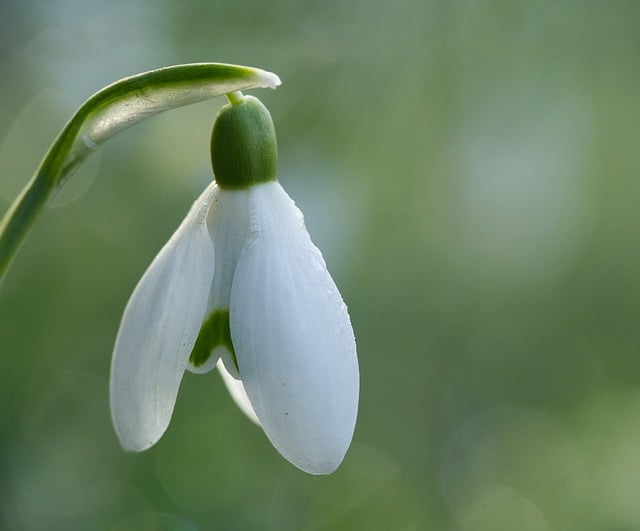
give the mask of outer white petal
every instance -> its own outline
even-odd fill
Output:
[[[212,200],[217,192],[217,186],[212,183],[195,202],[184,221],[153,261],[136,287],[126,307],[115,344],[111,370],[110,395],[112,418],[120,442],[126,450],[141,451],[153,445],[165,431],[171,418],[180,382],[204,316],[210,286],[214,271],[214,250],[206,225],[206,215]]]
[[[235,379],[226,368],[222,359],[217,362],[217,367],[222,378],[231,396],[236,404],[247,417],[253,422],[258,425],[261,425],[255,412],[247,395],[241,380]]]
[[[250,233],[240,256],[232,287],[230,306],[230,328],[244,387],[267,436],[281,454],[300,469],[313,474],[327,474],[335,470],[344,457],[350,443],[356,422],[359,387],[359,377],[354,336],[345,304],[326,268],[321,252],[312,244],[303,222],[302,214],[277,182],[253,186],[250,190]]]

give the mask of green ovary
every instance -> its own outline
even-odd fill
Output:
[[[229,310],[215,310],[205,320],[202,325],[194,347],[189,358],[190,363],[195,367],[200,367],[209,359],[213,350],[217,347],[221,346],[226,348],[230,354],[236,369],[239,370],[237,361],[231,338],[229,323]]]
[[[220,111],[215,121],[211,138],[211,149],[212,163],[216,181],[220,188],[234,190],[247,189],[257,184],[276,180],[277,155],[277,144],[274,125],[269,111],[257,98],[249,96],[239,98],[236,103],[224,106]]]

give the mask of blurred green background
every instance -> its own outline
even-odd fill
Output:
[[[42,218],[18,256],[0,291],[0,528],[11,530],[499,530],[640,530],[640,246],[640,3],[633,1],[447,1],[197,2],[48,2],[5,0],[0,5],[0,213],[8,206],[72,111],[93,92],[123,76],[170,64],[215,60],[257,66],[278,72],[284,83],[277,91],[254,91],[270,108],[279,134],[280,180],[305,213],[308,226],[348,304],[360,349],[361,404],[354,442],[340,470],[327,477],[308,476],[289,465],[232,403],[217,373],[185,376],[170,429],[155,447],[140,455],[124,454],[113,433],[108,406],[108,377],[111,352],[122,310],[137,280],[211,177],[208,149],[210,127],[222,99],[166,113],[112,139],[77,175]]]

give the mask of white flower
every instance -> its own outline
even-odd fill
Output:
[[[310,239],[300,212],[275,178],[275,139],[267,110],[254,98],[246,97],[238,104],[223,108],[214,128],[212,152],[217,183],[211,183],[194,204],[183,223],[153,261],[135,289],[124,312],[116,342],[112,364],[110,394],[114,427],[124,449],[141,452],[157,442],[168,426],[184,371],[205,372],[217,365],[234,399],[248,416],[260,424],[272,444],[290,463],[311,474],[327,474],[338,468],[352,439],[357,413],[359,380],[355,341],[347,310],[319,252]],[[267,144],[256,146],[256,119]],[[246,172],[258,175],[247,179]]]

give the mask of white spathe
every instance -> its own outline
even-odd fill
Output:
[[[111,373],[111,409],[116,432],[125,450],[141,451],[156,443],[168,426],[184,370],[188,368],[200,373],[217,365],[232,396],[247,416],[260,425],[276,449],[296,467],[313,474],[329,474],[341,463],[352,438],[358,409],[359,377],[355,340],[347,310],[321,255],[310,239],[301,213],[277,181],[253,185],[246,190],[223,190],[213,183],[195,203],[184,222],[154,260],[136,288],[126,308],[116,342]],[[217,309],[229,310],[230,333],[240,373],[226,348],[216,347],[205,366],[192,368],[187,361],[205,317]]]

